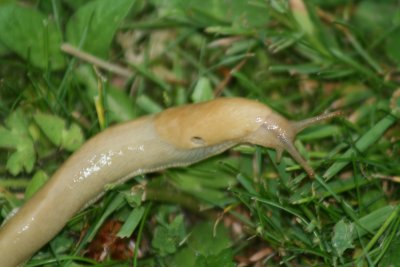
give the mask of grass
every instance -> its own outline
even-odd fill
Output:
[[[278,164],[273,150],[243,145],[187,168],[177,168],[133,178],[125,184],[108,186],[105,196],[72,218],[65,229],[28,262],[30,266],[399,266],[399,216],[400,130],[398,124],[400,113],[399,80],[400,53],[399,7],[397,1],[304,1],[300,0],[282,1],[179,1],[117,1],[114,6],[107,1],[64,1],[40,1],[0,5],[0,175],[0,220],[42,185],[82,142],[111,125],[176,106],[215,98],[237,96],[259,100],[291,120],[300,120],[328,111],[342,110],[342,118],[304,130],[297,138],[296,146],[317,172],[315,179],[308,178],[303,171],[286,153]],[[103,258],[102,250],[110,251]]]

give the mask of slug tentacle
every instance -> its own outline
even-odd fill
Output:
[[[323,121],[331,119],[335,117],[342,116],[342,112],[340,111],[335,111],[337,112],[326,113],[319,115],[315,117],[310,118],[300,121],[296,122],[291,122],[292,127],[295,129],[296,133],[298,133],[308,127],[319,123]]]
[[[284,150],[285,149],[280,148],[276,148],[276,162],[279,163],[281,162],[279,161],[281,161]]]
[[[314,170],[313,169],[308,163],[300,154],[295,147],[292,141],[287,139],[281,141],[284,143],[285,149],[292,157],[295,161],[299,163],[301,167],[305,170],[310,178],[313,178],[315,174]]]

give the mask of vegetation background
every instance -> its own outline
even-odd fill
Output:
[[[280,163],[275,162],[275,151],[258,147],[240,146],[221,155],[184,169],[172,169],[135,178],[123,185],[111,186],[102,199],[74,217],[60,234],[40,251],[26,266],[378,266],[400,266],[399,190],[400,174],[400,90],[400,1],[286,0],[92,0],[28,1],[0,1],[0,222],[13,209],[23,204],[84,141],[110,125],[187,103],[200,102],[222,96],[236,96],[257,99],[292,120],[300,120],[326,111],[343,110],[343,118],[305,130],[297,137],[296,146],[317,171],[317,178],[309,179],[301,168],[286,155]]]

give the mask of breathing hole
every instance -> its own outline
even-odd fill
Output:
[[[191,138],[191,141],[194,145],[201,146],[205,145],[205,143],[204,139],[198,136],[195,136]]]

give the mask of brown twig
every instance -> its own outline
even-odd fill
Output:
[[[97,66],[100,68],[116,74],[125,77],[129,78],[133,75],[132,71],[128,69],[109,62],[94,56],[75,47],[67,43],[65,43],[61,45],[61,50],[64,52],[73,56],[89,63]]]

